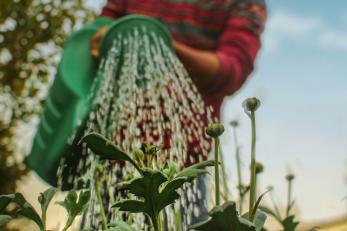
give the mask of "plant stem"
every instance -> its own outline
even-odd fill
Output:
[[[72,222],[73,220],[69,218],[68,219],[63,229],[62,230],[62,231],[66,231],[72,224]]]
[[[252,214],[253,210],[252,212],[255,203],[256,197],[256,149],[255,151],[256,144],[256,135],[255,116],[255,112],[253,111],[252,110],[250,114],[251,122],[252,135],[251,148],[251,172],[250,187],[250,191],[249,210],[249,214]],[[251,216],[250,218],[251,222],[253,219]]]
[[[227,179],[227,176],[225,166],[224,156],[221,148],[219,144],[219,152],[221,164],[222,176],[223,181],[224,195],[224,201],[228,201],[229,191]]]
[[[175,230],[178,231],[182,231],[182,224],[181,215],[181,211],[179,210],[175,210]]]
[[[239,208],[239,213],[242,213],[243,202],[244,196],[242,178],[241,165],[241,161],[240,156],[239,149],[240,148],[236,147],[236,161],[237,167],[238,183],[239,199],[240,197]]]
[[[155,231],[161,231],[161,230],[160,226],[158,222],[158,216],[154,216],[153,218],[151,215],[151,218],[153,225]]]
[[[287,200],[287,204],[286,217],[288,217],[290,212],[291,203],[292,187],[292,180],[288,180],[288,191]]]
[[[237,167],[238,186],[239,196],[240,201],[239,202],[239,212],[241,215],[242,211],[243,203],[244,199],[243,186],[242,180],[241,163],[240,152],[238,144],[237,137],[236,127],[233,127],[233,134],[235,150],[236,163]]]
[[[280,211],[277,205],[272,191],[270,191],[270,196],[272,203],[273,204],[276,215],[281,218],[282,221],[281,215]]]
[[[98,180],[96,176],[94,180],[95,182],[95,187],[97,199],[100,207],[100,213],[101,217],[102,225],[103,230],[106,230],[108,228],[107,225],[107,221],[105,213],[105,208],[104,210],[103,202],[101,196],[101,191],[99,182],[99,178]]]
[[[220,203],[220,192],[219,175],[219,156],[218,152],[219,146],[219,139],[217,136],[215,139],[214,137],[215,145],[215,157],[214,161],[215,173],[215,195],[216,205],[217,207]]]
[[[43,231],[47,230],[46,229],[46,213],[42,213],[42,220],[41,218],[43,225],[44,228]]]

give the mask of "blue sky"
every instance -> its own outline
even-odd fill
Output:
[[[277,200],[284,205],[285,199],[284,195],[286,187],[284,177],[290,170],[297,175],[294,188],[295,198],[297,202],[296,209],[301,219],[308,222],[323,219],[327,219],[341,215],[346,212],[347,202],[341,201],[347,194],[347,120],[347,77],[347,56],[347,1],[335,0],[324,1],[304,0],[268,0],[269,18],[263,38],[263,48],[258,58],[255,72],[244,87],[235,95],[225,100],[222,119],[225,124],[232,119],[236,118],[240,120],[240,140],[243,145],[243,154],[244,164],[248,162],[250,136],[248,119],[244,114],[241,106],[242,100],[253,95],[259,97],[263,103],[257,114],[258,126],[258,159],[265,164],[265,171],[260,181],[263,189],[268,185],[274,185]],[[232,183],[235,183],[235,167],[232,145],[226,143],[232,137],[228,128],[223,143]],[[103,4],[103,0],[90,2],[91,6],[98,8]]]
[[[240,106],[243,99],[250,96],[257,96],[264,102],[258,113],[258,157],[265,165],[265,171],[261,181],[264,190],[267,185],[274,185],[278,200],[284,203],[286,198],[280,197],[285,191],[285,183],[283,179],[287,171],[291,170],[297,175],[294,192],[297,203],[297,210],[301,218],[307,221],[313,221],[341,215],[346,212],[346,203],[341,199],[347,195],[346,177],[347,173],[347,110],[345,106],[347,102],[347,61],[347,14],[345,10],[347,6],[347,2],[341,1],[284,1],[273,0],[268,2],[270,15],[263,38],[263,48],[259,56],[255,73],[241,91],[234,96],[227,99],[224,105],[223,121],[227,122],[233,118],[241,118],[240,136],[244,145],[244,159],[247,164],[249,136],[249,121],[244,115]],[[233,157],[228,155],[229,162],[234,170]],[[225,144],[226,151],[232,153],[231,145]],[[229,139],[230,132],[225,139]],[[231,174],[236,174],[232,169]]]

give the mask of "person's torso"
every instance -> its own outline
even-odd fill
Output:
[[[167,27],[174,39],[187,45],[192,47],[201,49],[212,50],[216,48],[219,35],[221,34],[225,27],[232,7],[235,0],[126,0],[126,14],[142,14],[156,18],[160,21]]]

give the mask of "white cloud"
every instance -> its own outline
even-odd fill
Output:
[[[277,50],[286,43],[290,42],[292,43],[314,46],[321,49],[347,50],[347,21],[343,17],[339,23],[345,25],[344,29],[334,28],[332,24],[327,24],[322,18],[305,16],[283,10],[276,10],[269,18],[264,36],[265,46],[266,49],[272,51]]]

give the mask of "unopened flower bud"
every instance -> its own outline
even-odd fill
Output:
[[[234,127],[238,127],[239,124],[237,120],[233,120],[229,123],[230,125],[230,126]]]
[[[263,172],[264,171],[264,167],[263,164],[259,163],[261,162],[256,162],[255,166],[255,170],[256,174],[259,174]]]
[[[286,180],[290,181],[294,180],[295,177],[294,174],[289,174],[286,176]]]
[[[243,105],[245,111],[249,111],[252,112],[253,110],[253,112],[257,110],[261,104],[260,100],[254,97],[250,98],[248,98],[245,100],[244,101],[242,105]]]
[[[142,145],[141,149],[145,155],[146,154],[153,155],[157,153],[160,149],[160,148],[154,145],[152,145],[146,142],[145,141]]]
[[[218,123],[213,123],[209,125],[210,126],[206,128],[206,134],[210,136],[211,137],[216,138],[220,136],[224,131],[224,126],[222,124]]]
[[[135,160],[140,161],[142,161],[144,158],[144,153],[141,149],[135,148],[132,153]]]

